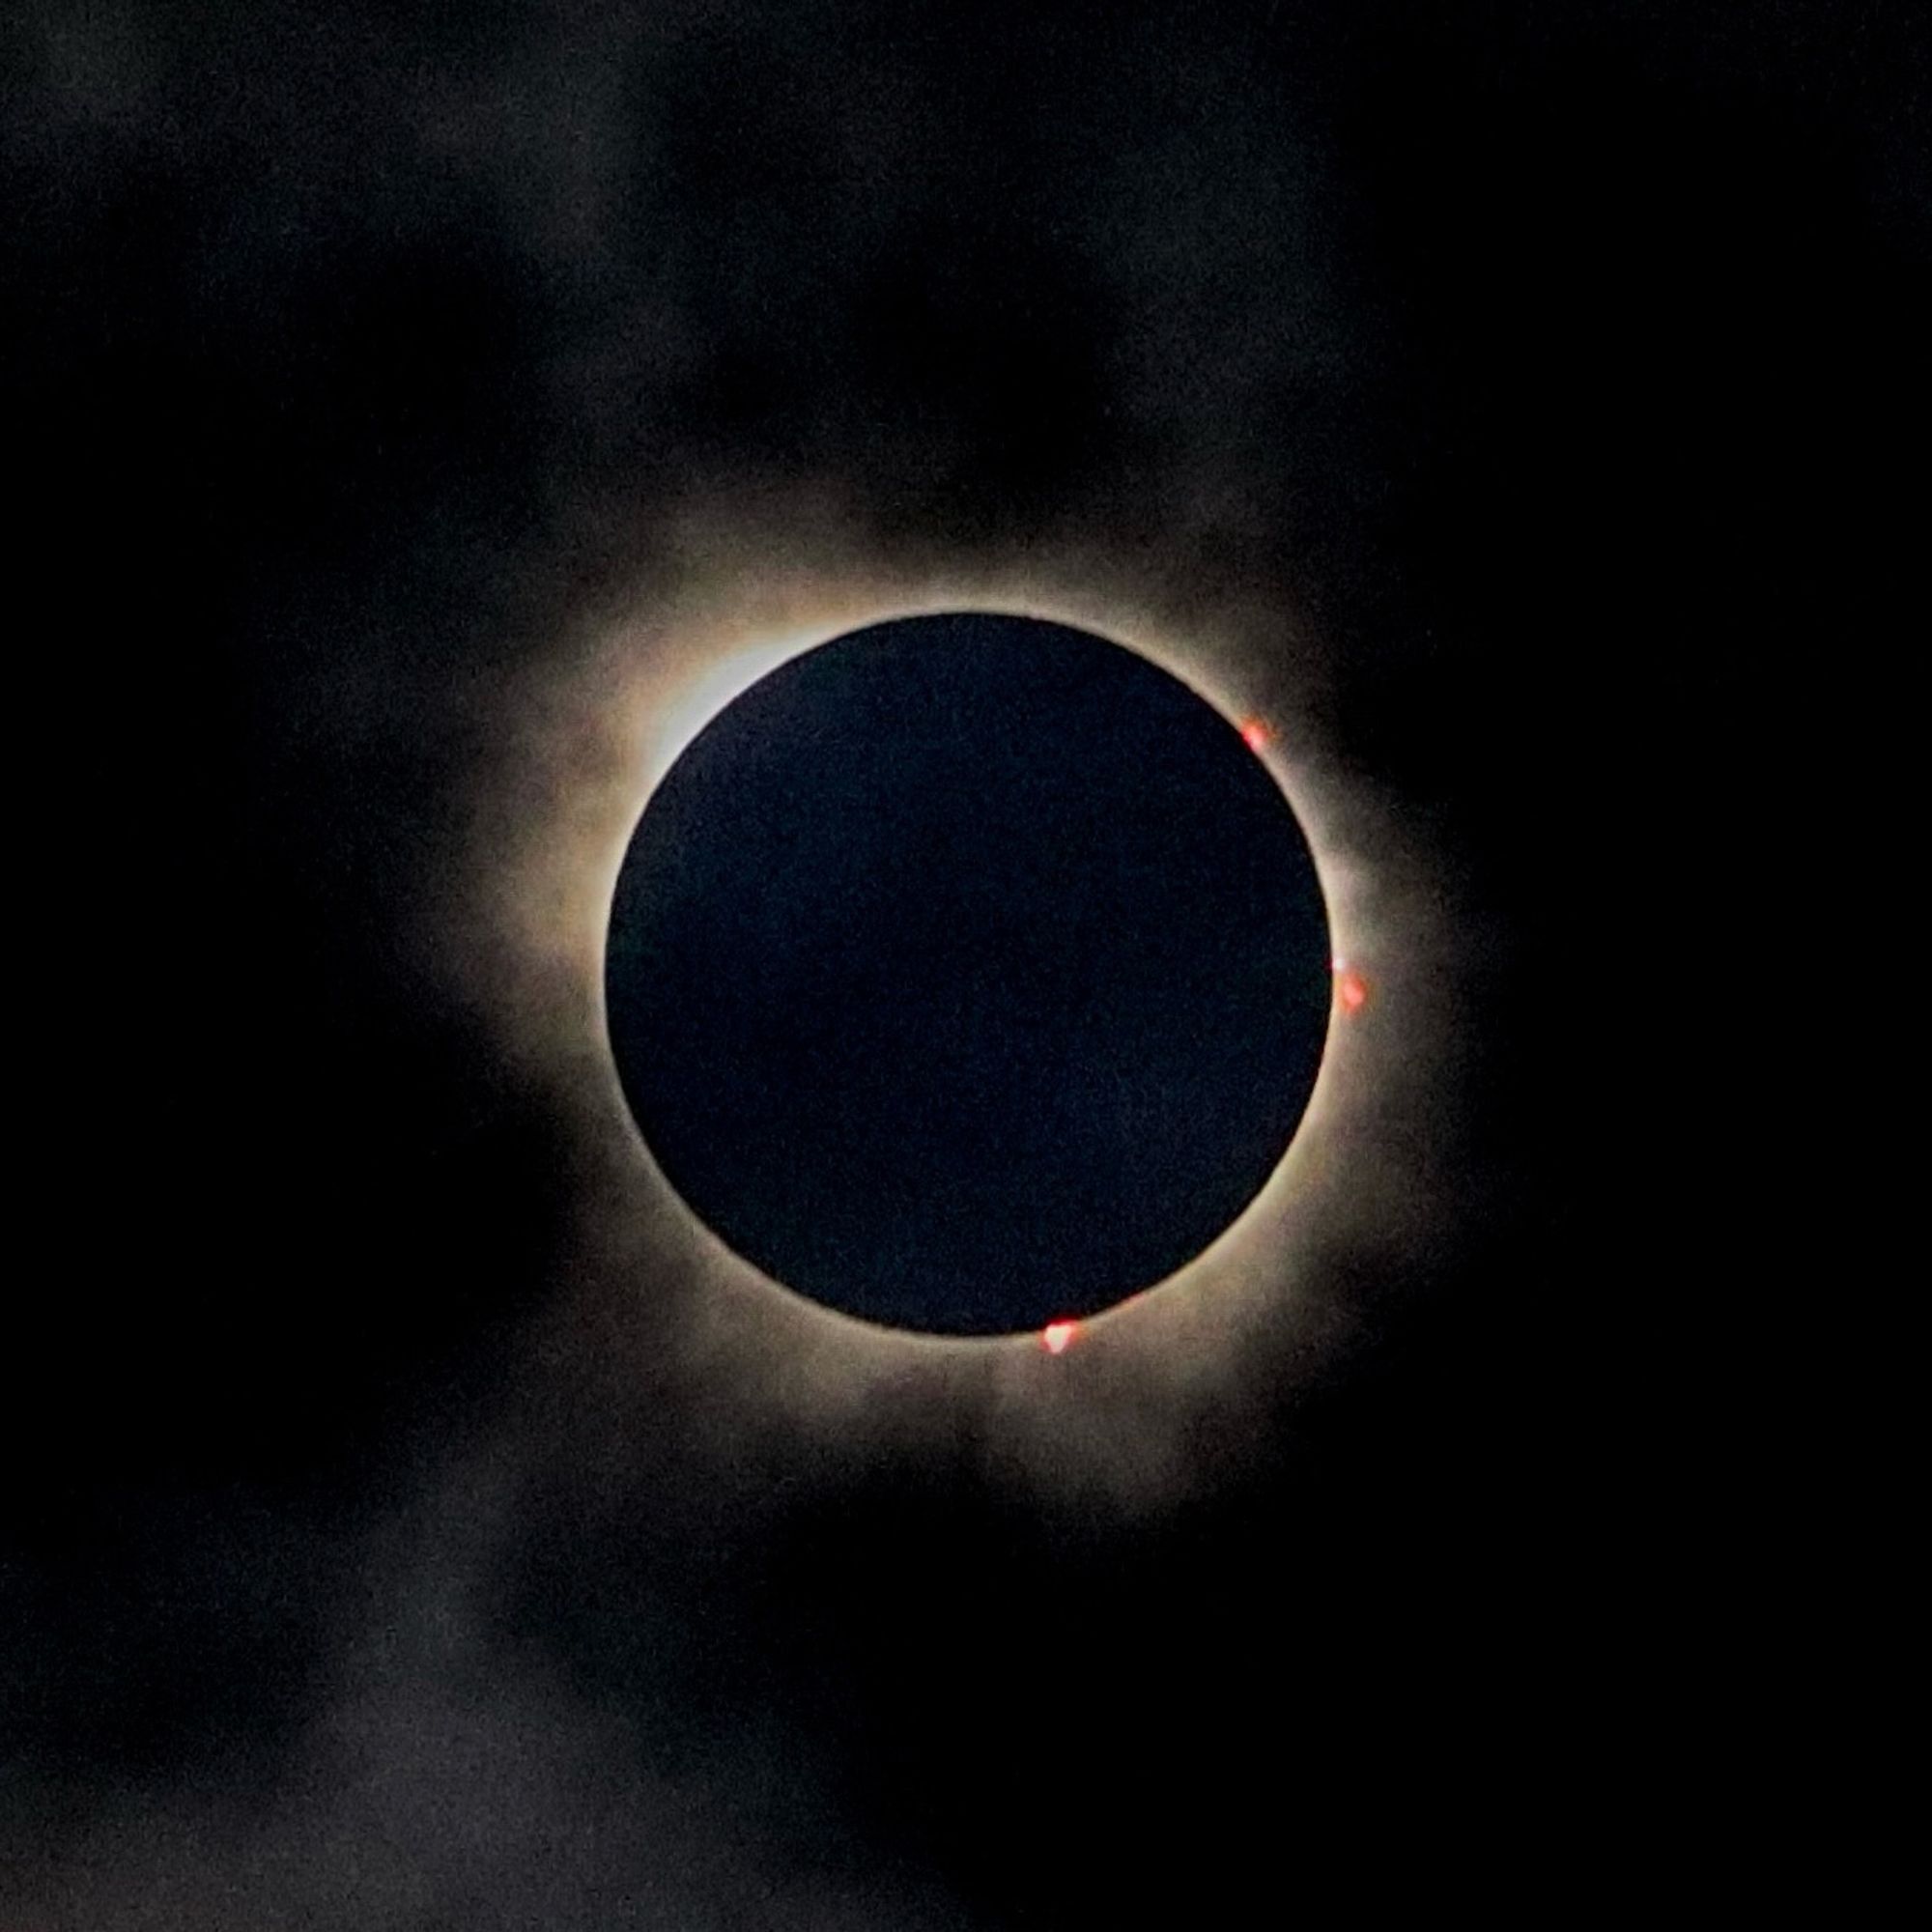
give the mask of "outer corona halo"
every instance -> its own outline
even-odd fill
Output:
[[[1292,1386],[1311,1385],[1364,1328],[1383,1278],[1450,1208],[1440,1189],[1462,1002],[1470,991],[1451,896],[1419,823],[1395,815],[1370,774],[1339,757],[1332,707],[1345,680],[1332,646],[1275,599],[1204,594],[1181,559],[1070,555],[972,565],[889,557],[808,501],[747,526],[694,523],[657,572],[532,658],[502,696],[505,719],[455,802],[465,844],[433,917],[452,992],[476,1018],[506,1074],[556,1138],[567,1271],[546,1316],[548,1346],[575,1378],[645,1389],[668,1378],[738,1447],[770,1430],[837,1457],[888,1441],[977,1443],[1072,1500],[1100,1489],[1124,1500],[1189,1478],[1208,1438],[1233,1442]],[[637,1123],[613,1055],[608,976],[615,896],[627,855],[656,793],[688,746],[735,699],[791,660],[868,626],[962,611],[1030,618],[1091,632],[1186,684],[1292,806],[1318,873],[1333,952],[1327,1036],[1313,1092],[1286,1152],[1231,1225],[1163,1280],[1085,1320],[1061,1306],[1030,1333],[895,1328],[810,1298],[730,1245],[677,1193]]]

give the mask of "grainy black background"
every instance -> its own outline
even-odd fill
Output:
[[[1899,767],[1873,748],[1888,683],[1923,630],[1900,598],[1919,503],[1927,195],[1923,23],[1888,5],[885,5],[77,7],[7,10],[0,342],[6,399],[18,1031],[1,1679],[10,1925],[38,1926],[1239,1926],[1305,1910],[1366,1918],[1392,1900],[1563,1918],[1609,1898],[1725,1903],[1815,1879],[1842,1902],[1867,1863],[1833,1833],[1840,1651],[1815,1611],[1861,1591],[1848,1423],[1873,1320],[1856,1232],[1865,1150],[1840,1070],[1875,1052],[1866,910],[1896,885],[1861,860]],[[526,1340],[559,1293],[564,1152],[416,942],[410,911],[458,838],[452,783],[546,638],[646,569],[656,521],[697,499],[724,523],[792,489],[835,491],[884,556],[1187,549],[1207,580],[1279,599],[1333,646],[1332,757],[1375,785],[1442,870],[1479,959],[1456,1139],[1481,1220],[1405,1266],[1426,1280],[1318,1390],[1296,1389],[1236,1474],[1122,1522],[1081,1523],[946,1461],[895,1456],[694,1536],[675,1446],[635,1490],[623,1528],[498,1514],[485,1559],[431,1470],[544,1374]]]

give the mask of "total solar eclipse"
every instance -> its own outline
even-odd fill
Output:
[[[609,1041],[638,1128],[672,1189],[729,1247],[777,1281],[823,1304],[893,1328],[959,1335],[1012,1333],[1093,1314],[1163,1280],[1212,1242],[1249,1205],[1284,1154],[1316,1083],[1333,997],[1330,937],[1321,883],[1302,828],[1260,755],[1265,727],[1231,719],[1147,658],[1088,632],[1033,618],[963,612],[897,619],[846,634],[781,665],[713,718],[666,773],[639,818],[615,885],[605,964]]]

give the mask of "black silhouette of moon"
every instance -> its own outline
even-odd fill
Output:
[[[890,621],[834,639],[773,671],[714,718],[670,768],[639,821],[615,891],[605,969],[610,1036],[622,1086],[645,1143],[676,1193],[729,1246],[778,1281],[822,1303],[893,1327],[949,1334],[1005,1334],[1095,1312],[1168,1277],[1236,1221],[1284,1154],[1316,1081],[1331,1005],[1330,942],[1321,888],[1306,838],[1284,794],[1236,723],[1148,659],[1085,631],[1028,618],[964,613]]]

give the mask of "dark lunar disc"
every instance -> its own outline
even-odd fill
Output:
[[[1330,952],[1323,901],[1307,843],[1283,795],[1233,724],[1190,690],[1133,652],[1070,628],[1006,616],[964,614],[897,620],[845,636],[778,668],[713,720],[668,773],[637,829],[616,887],[607,962],[608,1013],[616,1066],[643,1137],[674,1189],[731,1247],[775,1278],[830,1306],[896,1327],[950,1333],[1008,1333],[1099,1310],[1163,1278],[1216,1237],[1250,1202],[1283,1154],[1316,1080],[1330,1006]]]

